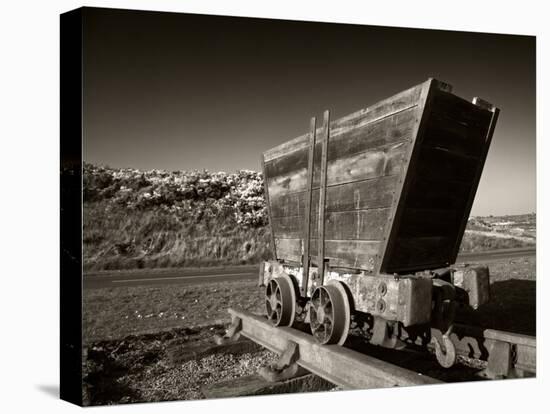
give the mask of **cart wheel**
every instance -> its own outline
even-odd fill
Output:
[[[320,344],[336,344],[343,345],[347,337],[351,320],[351,309],[349,300],[344,286],[341,282],[333,281],[326,285],[317,287],[313,293],[311,301],[310,312],[310,326],[313,335]]]
[[[265,295],[265,300],[267,317],[274,326],[291,326],[294,321],[296,309],[296,292],[294,284],[290,276],[284,274],[284,276],[271,279],[266,286]]]
[[[451,326],[447,332],[439,337],[439,335],[433,335],[431,341],[434,346],[436,358],[438,362],[441,366],[445,368],[449,368],[453,366],[456,362],[457,357],[456,352],[456,348],[449,335],[452,328]]]

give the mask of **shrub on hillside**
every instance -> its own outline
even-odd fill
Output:
[[[207,171],[175,172],[169,173],[161,170],[141,171],[133,169],[116,169],[85,164],[83,173],[84,201],[84,256],[86,269],[212,265],[252,263],[269,258],[269,232],[266,226],[268,220],[263,193],[263,179],[261,173],[244,170],[229,174],[222,172],[212,173]]]
[[[160,170],[143,171],[132,169],[116,169],[84,164],[84,203],[105,201],[113,208],[123,208],[131,210],[142,210],[159,209],[177,215],[192,215],[199,220],[206,216],[233,216],[237,224],[252,227],[263,227],[267,222],[267,212],[263,195],[263,178],[261,173],[247,170],[242,170],[232,174],[222,172],[212,173],[205,170],[186,172],[177,171],[170,173]]]

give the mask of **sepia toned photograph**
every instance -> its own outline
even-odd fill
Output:
[[[334,23],[83,7],[61,15],[61,397],[86,406],[412,386],[536,378],[536,36]]]

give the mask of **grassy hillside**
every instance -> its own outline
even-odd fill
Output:
[[[86,269],[106,269],[179,266],[218,265],[255,263],[269,257],[269,233],[263,195],[263,183],[261,174],[251,171],[239,171],[233,174],[203,172],[169,172],[155,170],[146,172],[128,169],[113,169],[86,164],[84,168],[84,260]]]
[[[116,169],[85,164],[83,173],[84,197],[84,264],[85,270],[247,264],[270,258],[270,237],[267,211],[263,195],[263,178],[261,173],[243,170],[232,174],[221,172],[195,171],[189,172],[143,171],[131,169]],[[534,244],[534,216],[521,216],[520,225],[514,227],[514,219],[510,217],[499,221],[493,218],[471,219],[461,247],[461,251],[474,251],[530,245]],[[518,234],[524,228],[526,233]]]

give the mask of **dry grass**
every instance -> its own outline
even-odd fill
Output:
[[[460,248],[460,252],[476,252],[493,250],[514,248],[527,247],[535,247],[535,242],[526,241],[519,238],[515,238],[511,237],[507,238],[503,237],[495,237],[469,232],[465,232]]]
[[[237,226],[232,217],[210,217],[199,220],[182,218],[160,209],[154,210],[126,210],[122,207],[117,209],[104,202],[85,203],[84,210],[84,262],[86,270],[149,268],[204,266],[244,264],[257,263],[270,257],[270,236],[268,227],[253,227]]]

